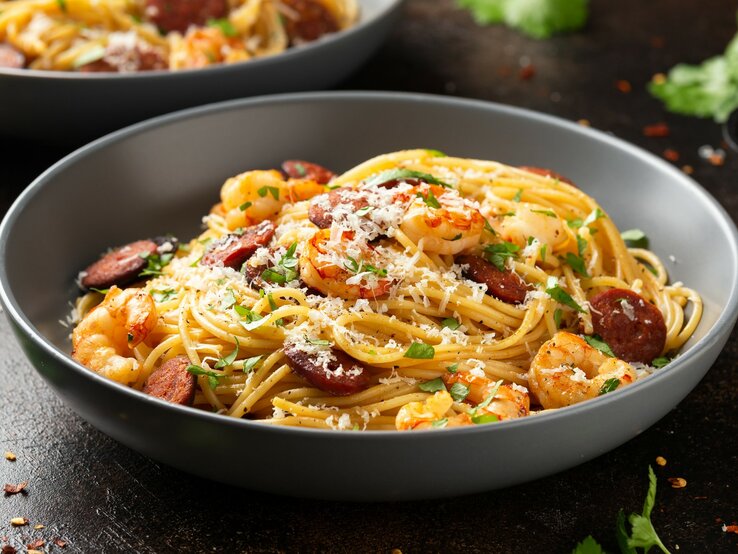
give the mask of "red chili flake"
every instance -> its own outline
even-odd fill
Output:
[[[522,67],[519,72],[519,78],[522,80],[528,80],[532,78],[535,74],[535,68],[531,63]]]
[[[28,549],[33,550],[38,550],[44,546],[46,541],[42,539],[38,539],[32,543],[26,545]]]
[[[6,495],[12,495],[17,494],[23,492],[27,492],[24,490],[28,484],[27,480],[16,485],[10,484],[5,484],[3,489]]]
[[[2,551],[2,554],[16,554],[17,550],[12,546],[8,544],[7,544],[2,547],[1,553]]]
[[[55,545],[59,547],[60,548],[65,548],[67,544],[66,541],[63,540],[59,538],[55,538],[53,541]]]
[[[632,90],[632,86],[630,82],[626,80],[618,80],[615,85],[618,90],[622,93],[626,94],[631,92]]]
[[[678,151],[677,151],[673,149],[669,148],[664,150],[663,154],[664,158],[672,162],[676,162],[680,159],[680,155]]]
[[[724,525],[723,527],[723,531],[726,532],[738,534],[738,525]]]
[[[665,45],[665,38],[661,36],[654,36],[650,38],[650,44],[652,48],[657,49],[663,48]]]
[[[722,166],[724,163],[725,157],[722,152],[716,151],[710,155],[707,159],[710,164],[714,166]]]
[[[651,125],[647,125],[643,127],[643,135],[647,137],[655,137],[659,138],[668,137],[670,133],[670,130],[667,124],[663,122],[659,122]]]

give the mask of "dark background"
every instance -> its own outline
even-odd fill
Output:
[[[653,464],[660,481],[653,521],[663,541],[674,552],[738,552],[738,535],[723,532],[720,526],[738,521],[738,373],[734,370],[738,353],[738,337],[735,332],[717,362],[695,391],[656,425],[618,449],[562,474],[505,490],[447,500],[389,504],[350,504],[288,499],[236,489],[195,478],[148,460],[98,432],[61,404],[26,362],[2,317],[0,324],[0,452],[11,450],[18,456],[14,463],[0,457],[0,484],[29,480],[28,494],[0,497],[0,538],[22,551],[32,540],[46,539],[45,551],[65,552],[391,552],[569,552],[579,540],[592,533],[609,551],[616,551],[613,532],[617,510],[640,511],[647,487],[647,465]],[[720,200],[735,220],[738,215],[738,155],[729,151],[723,166],[713,165],[697,156],[700,145],[721,146],[721,129],[715,122],[670,115],[643,90],[651,76],[679,62],[697,62],[721,52],[736,30],[735,2],[718,0],[662,0],[592,1],[589,24],[581,33],[535,42],[505,27],[477,27],[467,12],[456,9],[451,0],[408,0],[400,23],[382,50],[342,88],[417,91],[490,100],[527,107],[574,120],[588,119],[592,126],[615,134],[661,156],[667,147],[679,152],[678,166],[692,165],[695,179]],[[0,208],[5,211],[17,194],[41,171],[71,149],[0,139]],[[667,121],[672,133],[666,138],[644,138],[642,126]],[[28,517],[31,525],[13,529],[10,517]],[[668,477],[685,477],[687,488],[672,489]],[[521,79],[520,68],[529,62],[534,70],[531,78]],[[630,93],[621,92],[614,83],[625,79],[633,86]],[[65,550],[49,544],[55,537],[67,542]],[[665,468],[654,465],[656,455],[668,459]],[[669,217],[666,201],[658,215]],[[697,241],[709,249],[709,236]]]

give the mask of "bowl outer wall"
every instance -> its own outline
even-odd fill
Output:
[[[160,71],[123,74],[91,74],[30,70],[0,69],[0,135],[68,144],[96,138],[105,133],[150,117],[206,103],[242,97],[274,93],[324,89],[339,83],[365,62],[382,43],[400,14],[402,0],[359,0],[361,19],[356,26],[301,47],[290,49],[278,55],[238,63],[184,71]]]
[[[547,116],[497,105],[416,95],[356,93],[282,95],[228,103],[165,117],[116,133],[73,154],[42,175],[15,203],[0,228],[0,278],[2,298],[20,341],[36,368],[71,407],[104,432],[153,458],[202,476],[255,489],[299,496],[357,500],[393,500],[456,495],[506,486],[556,472],[606,452],[647,428],[672,408],[694,387],[720,352],[736,319],[736,228],[719,205],[699,187],[668,164],[622,141]],[[622,228],[641,226],[663,258],[672,252],[678,263],[670,267],[674,277],[695,286],[705,297],[706,313],[692,347],[667,369],[635,385],[594,401],[556,412],[497,425],[437,432],[360,434],[273,428],[167,404],[106,380],[82,368],[65,355],[67,331],[56,323],[74,292],[72,280],[77,270],[109,245],[170,230],[188,237],[196,231],[194,223],[216,199],[223,179],[248,167],[271,167],[284,158],[301,157],[343,170],[378,153],[415,145],[437,148],[455,155],[499,159],[505,163],[548,166],[567,175],[597,197]],[[704,231],[714,249],[694,248],[689,236],[676,236],[685,219]],[[136,237],[131,237],[131,221],[118,222],[122,213],[136,214]],[[36,220],[65,231],[47,238]],[[653,219],[652,213],[664,211],[663,198],[669,198],[669,218]],[[35,336],[34,327],[49,339]],[[38,255],[25,255],[33,247]]]

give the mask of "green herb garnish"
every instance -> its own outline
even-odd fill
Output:
[[[454,400],[454,401],[459,402],[463,401],[468,395],[470,391],[469,387],[461,383],[456,382],[449,388],[449,393]]]
[[[202,375],[207,376],[209,386],[214,391],[217,387],[220,379],[226,376],[225,374],[216,372],[210,370],[206,370],[198,365],[189,365],[186,370],[187,371],[192,374],[198,376]]]
[[[151,290],[151,295],[157,303],[163,303],[177,296],[177,292],[175,289],[161,289],[163,290],[156,289]]]
[[[419,389],[425,392],[438,392],[436,391],[447,390],[443,381],[440,377],[429,381],[424,382],[418,385]]]
[[[547,281],[545,292],[552,298],[558,302],[567,306],[581,313],[585,312],[574,299],[565,291],[559,286],[557,277],[550,276]]]
[[[502,242],[485,246],[484,251],[485,258],[501,271],[505,271],[505,264],[507,259],[516,257],[520,247],[510,242]]]
[[[140,257],[147,261],[147,267],[139,274],[139,277],[152,276],[157,276],[162,275],[163,268],[170,263],[173,257],[173,253],[165,253],[160,255],[156,253],[149,254],[140,254]]]
[[[453,188],[449,184],[442,181],[430,174],[402,168],[400,169],[392,169],[383,171],[365,180],[363,185],[370,186],[378,186],[393,180],[401,181],[411,179],[421,180],[426,183],[442,186],[448,188]]]
[[[257,190],[257,194],[261,197],[265,197],[268,193],[272,195],[275,200],[279,200],[280,193],[279,188],[272,186],[267,186],[265,185]]]
[[[221,369],[228,366],[232,365],[236,358],[239,350],[239,344],[238,337],[234,336],[235,343],[235,347],[233,351],[228,356],[219,358],[216,363],[214,367],[217,369]]]
[[[408,358],[417,359],[433,359],[435,354],[435,348],[431,345],[420,342],[413,342],[410,346],[406,352],[404,353],[404,357]]]
[[[610,378],[605,381],[601,387],[598,393],[599,396],[609,393],[617,389],[620,384],[620,380],[617,378]]]
[[[621,237],[629,248],[640,248],[647,249],[649,246],[649,239],[642,230],[638,229],[631,229],[622,232]]]
[[[448,328],[452,330],[456,330],[461,326],[460,322],[453,318],[446,318],[441,321],[441,326],[444,328]]]
[[[610,346],[597,335],[590,336],[583,336],[584,339],[589,345],[603,353],[609,357],[616,357],[612,350]]]

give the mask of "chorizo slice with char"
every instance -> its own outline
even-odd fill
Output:
[[[191,406],[194,400],[196,385],[196,376],[186,371],[191,362],[187,356],[181,355],[170,359],[165,362],[149,376],[143,388],[144,393],[176,404]]]
[[[608,344],[617,357],[629,362],[651,363],[653,359],[660,355],[664,349],[667,332],[663,316],[658,308],[633,291],[625,289],[610,289],[596,295],[589,300],[594,331]]]
[[[334,15],[320,2],[316,0],[281,0],[281,4],[286,8],[281,11],[283,23],[291,45],[295,45],[315,40],[326,34],[338,31],[339,27]]]
[[[157,245],[154,241],[146,239],[134,242],[116,249],[104,255],[97,261],[84,270],[80,282],[83,287],[103,289],[108,288],[114,285],[122,287],[136,280],[141,272],[147,265],[146,257],[157,252]]]
[[[527,292],[532,288],[527,284],[516,274],[509,270],[502,271],[492,264],[480,257],[471,255],[463,255],[456,257],[455,263],[469,266],[463,272],[464,276],[473,281],[487,285],[487,293],[505,302],[513,304],[524,303]]]
[[[367,388],[369,381],[369,374],[364,366],[344,352],[335,348],[327,348],[312,352],[307,352],[292,344],[287,344],[284,349],[288,364],[290,368],[314,386],[334,396],[344,396],[357,393]]]
[[[201,265],[231,267],[239,270],[243,263],[255,253],[258,248],[268,246],[275,232],[274,222],[266,220],[257,225],[246,228],[242,234],[232,233],[209,245],[201,260]]]
[[[282,170],[288,177],[296,179],[310,179],[320,184],[327,184],[335,175],[335,173],[320,165],[302,160],[286,160],[281,165]]]
[[[145,0],[144,16],[164,32],[177,31],[184,34],[191,25],[202,26],[206,24],[208,20],[225,18],[228,12],[228,0]]]
[[[5,68],[20,69],[24,67],[26,62],[24,54],[13,46],[7,43],[0,43],[0,68]]]
[[[550,169],[531,166],[518,166],[518,168],[535,174],[559,180],[573,186],[576,186],[574,182],[560,174]]]
[[[309,220],[321,229],[325,229],[331,226],[334,217],[333,213],[336,207],[348,205],[355,211],[368,206],[368,200],[365,195],[359,190],[346,187],[334,190],[314,197],[311,201],[309,209]]]

